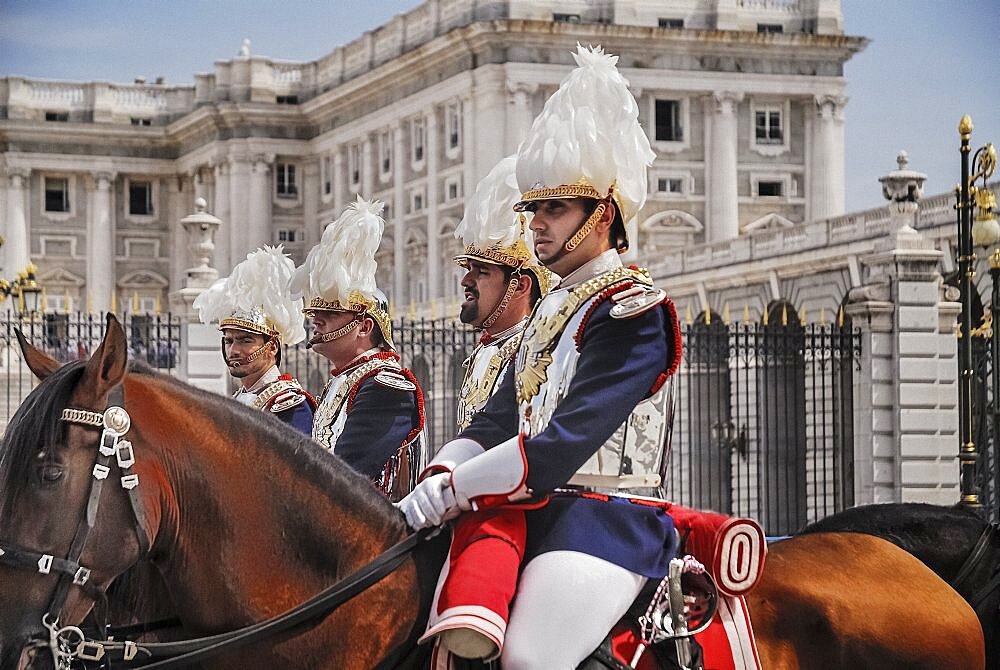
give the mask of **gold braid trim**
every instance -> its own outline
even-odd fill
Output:
[[[570,252],[574,250],[593,229],[607,208],[606,202],[602,201],[597,206],[582,227],[565,243],[564,247],[566,252]]]
[[[515,271],[511,276],[504,294],[493,311],[481,325],[481,329],[485,330],[491,327],[500,317],[507,307],[519,283],[520,271]]]
[[[227,328],[233,328],[253,332],[272,337],[277,337],[279,334],[270,322],[265,326],[255,322],[235,317],[229,317],[219,321],[219,330]]]
[[[522,194],[521,201],[518,205],[537,200],[567,198],[586,198],[601,199],[606,196],[589,184],[569,184],[553,187],[548,187],[529,190]]]
[[[301,385],[295,380],[279,380],[271,384],[262,391],[258,395],[252,406],[257,409],[263,409],[274,397],[283,392],[290,389],[302,390]]]

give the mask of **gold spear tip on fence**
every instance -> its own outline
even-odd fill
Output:
[[[971,118],[968,114],[962,115],[962,117],[958,126],[958,130],[962,139],[969,139],[973,130],[973,126]]]
[[[685,311],[685,321],[688,326],[692,325],[693,321],[692,312],[690,303],[687,303]]]
[[[744,325],[749,325],[750,321],[750,317],[748,304],[744,302],[742,320]]]
[[[724,325],[729,326],[731,321],[730,312],[730,306],[727,301],[724,305],[722,319]]]

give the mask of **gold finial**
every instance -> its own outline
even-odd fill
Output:
[[[32,274],[37,273],[37,266],[33,263],[29,262],[28,266],[26,268],[25,272],[28,274]],[[995,163],[995,151],[993,154],[994,158]]]
[[[728,301],[724,305],[722,319],[724,325],[729,326],[731,321],[730,314],[730,307]]]
[[[132,301],[132,310],[133,314],[137,314],[139,311],[139,299],[137,291],[134,291]]]
[[[782,313],[781,322],[783,327],[787,327],[788,323],[787,304],[782,304]]]
[[[845,319],[843,304],[839,308],[837,322],[838,327],[842,328],[844,324],[844,317]]]
[[[750,316],[748,304],[744,302],[742,318],[743,325],[748,325],[750,322]]]
[[[412,300],[409,305],[409,317],[412,321],[416,319],[416,309],[415,304]]]
[[[825,306],[821,306],[820,317],[820,322],[819,320],[820,325],[825,326],[826,324],[825,310]]]
[[[154,309],[156,315],[159,316],[161,313],[161,300],[160,295],[158,292],[155,296]]]
[[[961,139],[968,140],[971,136],[973,130],[973,126],[971,118],[968,114],[962,116],[958,128]]]
[[[704,322],[707,327],[711,324],[711,310],[710,308],[705,310]]]
[[[800,325],[805,326],[806,324],[806,309],[804,306],[800,309],[799,318]]]
[[[762,325],[766,327],[767,326],[769,325],[769,311],[766,306],[764,307],[762,318]]]
[[[41,311],[47,311],[47,295],[45,286],[42,286],[41,290],[40,299],[40,303]]]
[[[117,313],[118,309],[117,297],[115,288],[111,293],[111,310],[113,313]]]
[[[693,321],[692,312],[690,303],[687,303],[685,311],[685,320],[687,325],[692,325]]]
[[[64,295],[65,307],[67,313],[72,312],[72,299],[68,288],[67,288]]]

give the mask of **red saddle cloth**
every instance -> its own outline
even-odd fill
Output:
[[[706,670],[761,670],[749,615],[743,596],[754,588],[762,575],[766,556],[766,543],[763,531],[755,521],[695,510],[671,503],[664,503],[682,540],[685,553],[693,556],[706,567],[716,582],[719,592],[719,607],[709,627],[695,636],[703,651]],[[625,663],[631,662],[640,641],[632,630],[623,628],[615,631],[613,645],[616,656]],[[645,652],[636,666],[637,670],[657,670],[653,655]]]

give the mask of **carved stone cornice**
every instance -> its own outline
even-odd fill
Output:
[[[31,173],[30,168],[17,166],[10,166],[6,168],[5,173],[11,186],[15,188],[23,188]]]
[[[717,114],[723,114],[728,115],[735,114],[738,105],[745,97],[744,93],[729,91],[716,91],[711,94],[710,98],[713,104],[713,111]]]

